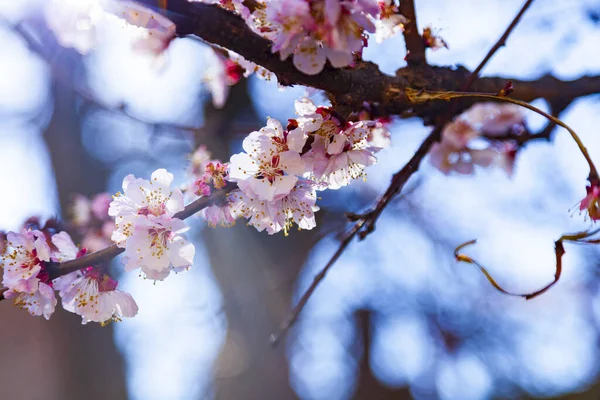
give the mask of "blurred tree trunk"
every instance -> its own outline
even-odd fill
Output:
[[[274,349],[270,344],[269,336],[277,327],[289,309],[296,278],[313,244],[315,234],[311,231],[293,232],[286,238],[281,234],[270,236],[245,225],[244,220],[239,220],[237,226],[227,229],[204,229],[202,236],[209,254],[213,271],[223,294],[225,311],[228,322],[227,338],[215,367],[215,398],[219,400],[257,400],[276,399],[281,400],[297,398],[289,383],[288,368],[284,342]],[[246,127],[245,135],[249,132],[248,126],[259,128],[262,124],[252,110],[246,82],[241,82],[233,87],[226,107],[219,110],[210,107],[206,110],[205,125],[208,140],[203,140],[215,157],[226,161],[232,152],[227,143],[235,142],[241,132],[236,132],[236,127]]]
[[[126,399],[125,380],[122,360],[113,343],[112,328],[108,326],[103,328],[96,324],[91,324],[81,327],[81,317],[64,311],[59,307],[50,322],[50,329],[58,355],[56,360],[62,362],[59,368],[55,367],[56,378],[61,384],[63,394],[57,398],[78,400],[109,399],[113,400]],[[77,101],[76,94],[65,88],[55,85],[54,95],[55,103],[54,114],[45,134],[45,138],[52,160],[63,217],[67,210],[73,193],[94,194],[105,190],[107,172],[85,152],[81,139],[81,118],[77,111]]]

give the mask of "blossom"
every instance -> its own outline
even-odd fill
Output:
[[[304,134],[301,130],[290,132],[284,131],[280,122],[271,118],[267,121],[267,126],[258,131],[250,133],[243,141],[243,148],[245,152],[233,155],[230,160],[229,173],[230,180],[236,182],[242,191],[251,197],[269,201],[278,199],[290,193],[298,178],[293,175],[300,175],[304,173],[304,163],[297,150],[303,147],[305,141]]]
[[[171,189],[173,176],[164,169],[159,169],[153,172],[150,181],[142,179],[129,175],[123,180],[123,194],[118,193],[109,207],[109,215],[116,217],[116,229],[113,233],[112,238],[118,246],[125,249],[123,260],[126,272],[139,268],[151,279],[161,280],[168,276],[171,270],[180,271],[192,266],[195,250],[194,246],[182,237],[181,233],[189,230],[189,226],[182,220],[174,217],[176,213],[183,210],[183,194],[179,188]]]
[[[600,220],[600,186],[597,182],[596,184],[591,184],[588,186],[586,188],[587,195],[581,200],[580,205],[580,211],[586,210],[591,220],[594,221]]]
[[[115,227],[113,218],[108,215],[108,211],[111,200],[111,196],[107,193],[100,193],[90,199],[85,196],[77,194],[74,198],[71,208],[71,222],[73,226],[82,236],[81,243],[83,247],[92,252],[97,251],[109,246],[111,242],[110,238]]]
[[[500,107],[492,103],[476,104],[443,128],[441,142],[433,145],[430,152],[430,162],[443,173],[448,174],[453,171],[462,174],[470,174],[474,172],[474,166],[478,165],[484,167],[497,166],[505,170],[510,177],[512,173],[518,147],[515,142],[494,140],[494,136],[498,136],[510,133],[519,133],[524,131],[524,121],[522,113],[514,107]]]
[[[426,48],[430,48],[435,51],[441,48],[448,48],[447,44],[439,35],[434,33],[431,27],[426,27],[423,31],[422,37],[424,44]]]
[[[2,259],[3,273],[2,285],[8,289],[4,294],[5,299],[13,298],[15,305],[25,309],[32,315],[38,316],[42,315],[48,320],[55,308],[57,302],[52,287],[49,274],[46,268],[46,262],[50,261],[50,249],[46,241],[45,235],[40,230],[23,230],[22,233],[8,232],[7,237],[7,245]]]
[[[375,123],[371,121],[360,121],[352,123],[348,123],[347,129],[324,130],[322,126],[317,132],[310,151],[304,157],[308,165],[311,165],[311,174],[316,181],[327,183],[329,189],[338,189],[349,184],[352,180],[365,177],[364,169],[368,166],[375,164],[377,160],[374,153],[380,149],[371,147],[368,140],[371,128],[375,128]]]
[[[525,119],[522,107],[514,104],[501,104],[487,102],[475,104],[463,114],[464,118],[469,121],[472,125],[477,127],[483,133],[489,135],[505,135],[509,133],[522,133],[525,129]]]
[[[194,186],[194,193],[198,196],[208,196],[212,193],[211,185],[216,189],[223,189],[226,185],[226,180],[228,172],[228,164],[223,164],[217,160],[208,163],[205,168],[205,171],[201,178],[195,181]]]
[[[263,22],[258,31],[274,42],[271,51],[280,53],[280,59],[285,60],[293,53],[293,62],[297,69],[309,75],[319,74],[328,59],[333,67],[340,68],[350,65],[354,58],[353,54],[361,52],[365,44],[365,32],[375,32],[375,27],[368,17],[375,16],[379,13],[379,9],[375,1],[367,0],[357,2],[341,0],[319,0],[308,2],[301,0],[275,0],[267,3],[266,16],[257,18]]]
[[[198,216],[202,218],[207,222],[209,226],[214,227],[218,226],[225,227],[230,227],[234,225],[237,218],[237,216],[232,208],[232,204],[229,200],[225,205],[219,205],[215,204],[206,207],[197,213]]]
[[[385,39],[389,38],[404,30],[404,24],[408,21],[405,17],[399,13],[398,7],[393,0],[379,0],[378,3],[380,10],[379,16],[374,21],[376,29],[375,32],[375,38],[377,43],[381,43]]]
[[[53,283],[61,298],[63,307],[67,310],[82,316],[82,324],[92,321],[104,324],[111,321],[119,321],[124,317],[134,317],[137,313],[138,307],[131,295],[122,291],[116,290],[118,283],[109,276],[90,266],[55,279]],[[52,242],[57,250],[53,257],[58,261],[65,261],[74,259],[81,256],[83,252],[78,250],[68,233],[61,232],[52,236]]]
[[[213,104],[215,108],[222,108],[225,104],[229,91],[229,87],[239,82],[242,76],[244,70],[242,66],[215,50],[211,50],[209,54],[206,58],[207,64],[203,79],[211,93]]]
[[[316,193],[317,183],[304,179],[298,181],[289,194],[277,200],[271,202],[251,197],[240,191],[235,191],[230,194],[228,200],[231,204],[231,207],[239,217],[243,217],[249,220],[248,224],[255,227],[259,231],[265,230],[271,235],[283,230],[287,237],[289,230],[295,223],[299,229],[305,229],[310,230],[316,226],[314,213],[320,209],[316,204]]]
[[[116,22],[134,41],[133,49],[156,56],[161,54],[175,37],[175,24],[165,17],[139,4],[132,1],[98,0],[54,0],[46,5],[45,12],[45,18],[49,27],[54,33],[59,43],[65,47],[73,48],[82,54],[86,54],[95,47],[98,41],[98,31],[100,27]]]

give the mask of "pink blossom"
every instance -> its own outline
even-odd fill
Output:
[[[48,320],[55,308],[57,302],[52,287],[49,274],[46,268],[46,262],[50,261],[50,249],[46,241],[45,235],[40,230],[23,230],[22,233],[9,232],[7,236],[7,243],[5,251],[2,257],[3,277],[2,285],[8,289],[4,294],[4,298],[13,298],[15,305],[25,309],[32,315],[38,316],[42,315]]]
[[[596,184],[591,184],[585,188],[587,193],[585,198],[581,200],[580,205],[580,211],[586,210],[591,220],[594,221],[600,220],[600,186],[597,182]]]
[[[316,134],[310,151],[302,157],[310,167],[312,176],[316,181],[326,183],[329,189],[338,189],[349,184],[352,180],[366,177],[364,171],[366,167],[375,164],[377,160],[373,152],[380,150],[369,146],[368,140],[371,128],[375,127],[375,123],[371,121],[361,121],[353,123],[349,123],[346,129],[334,129],[330,122],[324,123]]]
[[[226,180],[228,173],[228,164],[222,164],[220,161],[216,160],[210,162],[206,165],[204,174],[201,178],[195,181],[194,186],[194,193],[198,196],[209,196],[212,192],[211,186],[217,189],[223,189],[226,185]]]
[[[85,248],[91,252],[97,251],[109,246],[111,242],[110,238],[115,227],[113,218],[108,215],[109,204],[112,200],[108,193],[100,193],[90,200],[85,196],[77,194],[71,206],[71,222],[73,226],[78,232],[82,236],[81,243]]]
[[[509,133],[520,133],[524,131],[525,127],[525,119],[522,107],[512,104],[500,104],[488,102],[486,103],[479,103],[473,106],[463,114],[464,118],[469,121],[472,125],[477,127],[483,133],[489,135],[505,135]]]
[[[134,49],[157,56],[161,54],[175,37],[175,24],[165,17],[133,1],[97,0],[53,0],[46,5],[45,12],[46,22],[62,46],[73,48],[84,55],[95,47],[98,41],[98,29],[105,24],[116,21],[125,30],[128,35],[135,39]]]
[[[375,16],[379,13],[379,9],[375,1],[367,0],[360,1],[316,0],[307,2],[302,0],[275,0],[267,3],[266,15],[258,20],[265,19],[257,30],[273,41],[272,52],[279,52],[282,60],[287,59],[289,55],[293,53],[293,61],[296,68],[308,75],[318,74],[324,67],[326,60],[330,61],[331,65],[337,68],[348,66],[353,62],[354,54],[360,53],[365,44],[365,32],[375,32],[375,27],[368,16]]]
[[[225,205],[219,205],[215,204],[206,207],[197,213],[198,216],[202,218],[207,222],[209,226],[214,227],[218,226],[225,227],[230,227],[234,225],[237,217],[232,209],[231,203],[228,200]]]
[[[229,199],[231,203],[231,207],[238,216],[248,219],[248,224],[255,227],[259,231],[265,230],[271,235],[283,230],[286,237],[294,223],[298,225],[298,229],[305,229],[310,230],[316,226],[314,213],[320,209],[316,204],[316,193],[317,183],[306,180],[299,180],[289,194],[274,201],[267,201],[251,197],[240,191],[235,191],[230,194]]]
[[[139,309],[130,294],[116,290],[118,283],[109,276],[90,266],[55,279],[53,283],[61,298],[63,307],[67,310],[82,316],[82,324],[92,321],[104,324],[111,321],[119,321],[124,317],[134,317]],[[66,231],[52,235],[52,242],[57,249],[53,258],[61,262],[75,259],[82,255]]]
[[[173,176],[164,169],[154,171],[149,181],[129,175],[123,181],[123,194],[118,193],[109,207],[109,215],[116,217],[116,230],[112,233],[112,238],[118,246],[125,249],[123,260],[126,272],[139,268],[151,279],[161,280],[168,276],[171,270],[180,271],[192,266],[195,249],[181,234],[189,229],[188,225],[180,219],[172,217],[178,212],[184,209],[182,192],[179,188],[171,189]]]

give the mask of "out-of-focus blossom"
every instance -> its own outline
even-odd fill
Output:
[[[111,321],[119,321],[124,317],[134,317],[139,309],[130,294],[116,290],[118,283],[109,276],[90,266],[55,279],[53,283],[61,298],[63,307],[68,311],[78,314],[82,317],[82,324],[92,321],[104,324]],[[75,245],[67,232],[60,232],[52,236],[52,242],[57,250],[55,257],[57,261],[66,261],[78,258],[82,253]]]
[[[374,19],[375,27],[375,38],[378,44],[387,39],[404,30],[404,24],[408,21],[405,17],[399,13],[398,7],[393,0],[381,0],[377,2],[380,9],[379,17]]]
[[[232,204],[228,200],[227,203],[223,205],[218,205],[216,204],[206,207],[197,213],[197,215],[205,220],[209,226],[213,227],[213,228],[218,226],[225,227],[230,227],[234,225],[236,220],[237,216],[232,209]]]
[[[40,230],[23,230],[22,233],[8,232],[7,237],[7,242],[5,251],[2,257],[3,276],[2,285],[8,289],[3,296],[8,299],[12,298],[15,305],[26,310],[32,315],[38,316],[42,315],[47,319],[51,317],[57,303],[46,266],[46,262],[50,261],[50,250],[45,235]]]
[[[44,10],[46,22],[48,26],[54,33],[60,45],[64,47],[73,48],[82,54],[86,54],[96,45],[97,25],[103,20],[105,12],[101,0],[53,0],[48,2]]]
[[[239,82],[245,70],[241,65],[225,56],[218,51],[214,50],[207,54],[211,54],[206,57],[207,65],[203,79],[207,86],[211,94],[214,107],[221,108],[225,105],[229,91],[229,87]]]
[[[158,169],[152,175],[150,181],[128,175],[123,182],[123,194],[117,193],[109,209],[109,215],[116,217],[116,229],[113,233],[112,238],[118,246],[125,249],[123,260],[126,272],[139,268],[151,279],[161,280],[168,276],[171,270],[180,271],[192,266],[195,251],[194,246],[180,235],[190,228],[183,220],[173,217],[176,213],[184,209],[182,192],[179,188],[171,189],[173,176],[164,169]]]
[[[514,104],[499,104],[487,102],[485,103],[479,103],[473,106],[464,113],[464,118],[469,121],[471,125],[475,127],[484,134],[491,135],[503,135],[511,133],[522,133],[524,130],[525,120],[523,108]]]
[[[495,140],[504,135],[519,135],[525,131],[525,121],[522,113],[518,108],[492,103],[482,103],[475,105],[445,126],[440,143],[435,143],[430,152],[430,162],[443,173],[448,174],[453,171],[462,174],[470,174],[474,172],[474,166],[488,167],[495,166],[505,170],[508,175],[512,175],[515,160],[518,147],[514,141]]]
[[[431,27],[426,27],[423,31],[422,37],[424,44],[426,48],[430,48],[435,51],[442,48],[448,48],[447,44],[438,34],[434,33]]]
[[[71,208],[71,224],[81,236],[81,245],[89,251],[94,252],[109,246],[111,243],[111,235],[115,227],[113,218],[108,215],[109,205],[112,199],[108,193],[100,193],[90,199],[82,195],[75,195]]]
[[[53,31],[58,41],[62,46],[72,48],[85,55],[97,45],[100,27],[116,22],[123,30],[126,35],[134,40],[134,49],[155,56],[161,55],[175,37],[175,24],[165,17],[133,1],[97,0],[54,0],[45,5],[45,16],[48,27]]]

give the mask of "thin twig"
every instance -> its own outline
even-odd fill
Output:
[[[506,44],[506,41],[524,14],[533,2],[533,0],[527,0],[513,20],[504,33],[500,38],[489,51],[484,58],[480,63],[475,69],[467,81],[463,90],[468,90],[474,81],[478,78],[479,74],[484,67],[487,63],[500,48]]]
[[[281,324],[277,333],[270,335],[271,343],[276,346],[298,318],[311,296],[322,281],[328,271],[339,258],[357,234],[363,239],[370,233],[374,231],[375,223],[378,218],[394,196],[400,192],[409,179],[418,169],[421,162],[433,144],[439,141],[443,127],[452,117],[452,112],[448,112],[440,121],[429,135],[423,142],[410,160],[399,172],[394,175],[388,188],[372,211],[364,215],[357,215],[353,218],[355,222],[351,229],[346,233],[337,250],[327,264],[315,277],[311,285],[302,296],[299,302],[288,314]],[[524,12],[523,9],[511,23],[501,39],[505,41],[516,25]],[[501,46],[497,43],[480,64],[480,70],[491,57]],[[467,80],[464,90],[468,90],[477,78],[477,72],[473,71]],[[456,104],[454,101],[451,110]]]
[[[407,21],[404,25],[403,35],[405,40],[407,52],[405,59],[410,66],[422,65],[426,63],[425,45],[422,38],[419,33],[417,23],[414,0],[401,0],[399,6],[399,13],[403,15],[407,20]]]
[[[358,221],[344,236],[339,247],[332,257],[325,266],[314,278],[312,283],[302,296],[295,307],[290,311],[280,325],[277,333],[271,334],[270,339],[273,346],[276,346],[284,335],[295,322],[311,296],[321,282],[325,277],[328,271],[342,254],[362,227],[364,221]]]

